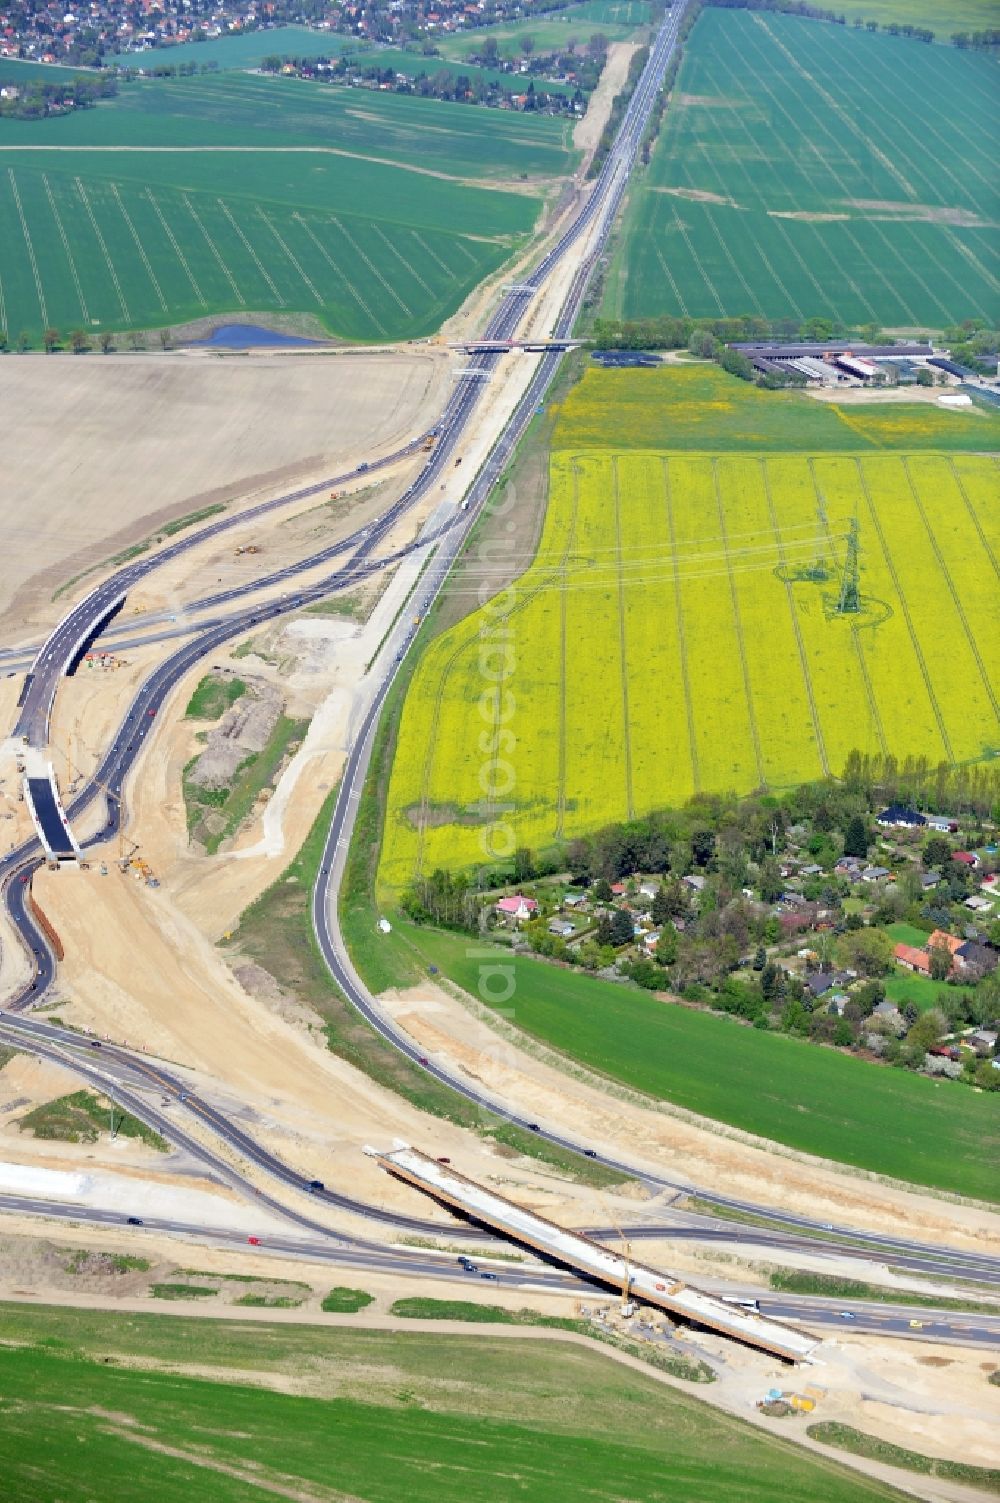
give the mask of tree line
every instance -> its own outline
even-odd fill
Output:
[[[38,80],[16,85],[17,95],[0,99],[0,118],[37,119],[51,115],[94,106],[98,100],[113,97],[119,92],[117,80],[113,72],[91,75],[74,75],[70,80],[55,82]]]

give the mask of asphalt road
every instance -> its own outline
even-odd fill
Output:
[[[408,1215],[324,1188],[313,1190],[309,1178],[260,1145],[248,1129],[240,1127],[192,1089],[186,1078],[125,1047],[90,1039],[41,1018],[0,1015],[0,1042],[31,1050],[69,1068],[161,1134],[168,1142],[192,1155],[224,1182],[234,1185],[262,1206],[324,1236],[339,1235],[298,1208],[258,1192],[249,1181],[244,1167],[225,1152],[234,1149],[243,1161],[275,1179],[282,1188],[308,1196],[314,1205],[347,1212],[405,1233],[459,1238],[468,1235],[481,1244],[502,1241],[487,1230]],[[831,1253],[868,1262],[878,1259],[927,1278],[961,1276],[990,1285],[1000,1284],[1000,1272],[992,1259],[920,1248],[918,1253],[906,1249],[913,1244],[896,1244],[890,1249],[839,1243],[831,1232],[823,1243],[773,1227],[760,1227],[667,1209],[653,1219],[623,1229],[630,1241],[677,1241]],[[598,1241],[616,1243],[620,1232],[613,1226],[585,1228]],[[193,1129],[209,1133],[221,1146],[214,1152]]]
[[[281,496],[181,536],[151,558],[135,560],[102,581],[68,612],[40,648],[27,682],[14,734],[39,749],[47,743],[51,710],[59,680],[122,603],[129,590],[154,569],[227,530],[369,472],[376,464],[367,462],[349,473]],[[481,337],[503,341],[513,336],[535,294],[581,236],[599,219],[609,228],[619,204],[654,99],[673,47],[684,6],[677,6],[669,14],[652,47],[650,61],[626,111],[616,141],[581,207],[558,239],[516,289],[504,297]],[[360,550],[367,553],[444,472],[449,458],[459,445],[478,398],[479,380],[465,379],[456,387],[434,432],[437,440],[422,473],[375,525],[356,534]],[[594,259],[592,254],[582,261],[562,317],[552,332],[556,338],[569,335]],[[495,352],[469,355],[466,365],[487,375],[505,355]],[[419,449],[424,435],[378,462],[382,466]],[[292,576],[295,565],[267,576],[272,585]],[[241,593],[234,589],[209,598],[212,604],[222,604]],[[542,363],[554,374],[560,354],[543,355]],[[352,540],[345,540],[335,551],[344,552]]]
[[[213,621],[146,678],[92,780],[68,808],[71,821],[103,790],[108,812],[101,840],[119,827],[124,779],[137,758],[164,697],[190,667],[223,642],[253,625],[297,608],[384,565],[368,557],[408,508],[438,479],[458,444],[478,396],[478,383],[468,381],[456,390],[437,429],[437,444],[417,479],[381,518],[336,547],[338,552],[355,547],[354,557],[328,581]],[[658,37],[647,70],[632,99],[617,142],[579,215],[531,274],[525,290],[507,295],[487,329],[490,338],[515,331],[536,288],[599,214],[601,234],[579,268],[553,332],[558,337],[571,331],[588,281],[619,203],[684,10],[673,10]],[[530,1131],[532,1125],[439,1067],[422,1065],[414,1046],[383,1017],[353,971],[336,924],[336,889],[378,718],[393,677],[391,672],[375,697],[347,765],[314,896],[313,917],[317,937],[332,973],[350,1000],[384,1038],[451,1089]],[[43,744],[58,678],[130,585],[165,560],[260,511],[271,510],[349,478],[342,477],[290,494],[186,536],[153,559],[131,565],[98,587],[60,623],[40,652],[16,729],[35,744]],[[415,607],[422,615],[442,585],[485,497],[489,494],[557,370],[559,354],[543,355],[524,398],[468,493],[468,506],[440,538],[438,549],[418,591]],[[157,1088],[168,1092],[220,1140],[289,1187],[304,1192],[303,1177],[262,1148],[247,1133],[142,1057],[117,1047],[107,1055],[122,1069],[146,1074]],[[0,864],[0,879],[11,916],[36,964],[33,979],[7,1006],[15,1014],[35,1004],[54,978],[55,964],[45,940],[26,908],[27,883],[41,853],[32,841]],[[951,1274],[998,1279],[1000,1262],[844,1228],[822,1228],[894,1261],[933,1258]],[[247,1190],[246,1180],[142,1097],[120,1082],[112,1088],[115,1100]],[[604,1164],[658,1188],[695,1193],[714,1204],[760,1215],[789,1228],[817,1229],[817,1223],[665,1180],[619,1160],[593,1154]],[[66,1059],[66,1050],[80,1041],[31,1018],[3,1019],[22,1043],[30,1032],[30,1047]],[[438,1230],[440,1225],[394,1215],[324,1190],[316,1198],[326,1204],[400,1225]],[[330,1230],[264,1196],[261,1203],[327,1236]],[[82,1066],[78,1057],[72,1067],[106,1091],[108,1074]],[[556,1131],[541,1131],[549,1141],[580,1152],[586,1148]],[[404,654],[413,630],[400,627],[396,669]],[[499,356],[482,355],[470,359],[486,371]],[[389,463],[417,447],[419,440],[380,462]],[[271,580],[276,583],[302,566],[291,566]],[[431,546],[423,539],[404,551]]]
[[[483,1270],[494,1274],[498,1288],[577,1294],[580,1298],[611,1299],[615,1292],[562,1270],[539,1264],[517,1266],[476,1252],[477,1273],[460,1273],[456,1254],[432,1254],[425,1250],[383,1247],[354,1240],[313,1239],[266,1233],[254,1247],[255,1256],[293,1257],[357,1270],[452,1281],[459,1277],[473,1288],[481,1288]],[[894,1335],[995,1347],[1000,1339],[1000,1316],[962,1315],[940,1316],[919,1306],[865,1302],[840,1302],[803,1297],[761,1295],[758,1290],[736,1290],[732,1298],[756,1299],[761,1314],[778,1319],[803,1323],[811,1327]],[[127,1220],[121,1211],[67,1205],[62,1202],[0,1194],[0,1211],[87,1225],[127,1226]],[[247,1234],[233,1229],[144,1215],[142,1230],[192,1238],[221,1246],[246,1249]],[[128,1226],[129,1235],[138,1230]]]

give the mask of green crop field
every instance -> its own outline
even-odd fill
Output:
[[[79,76],[94,76],[92,70],[38,62],[0,57],[0,83],[17,85],[41,83],[64,84]]]
[[[1000,526],[996,508],[997,461],[990,456],[905,452],[748,454],[577,448],[570,440],[599,392],[604,432],[626,434],[629,424],[612,402],[619,374],[593,375],[570,396],[556,430],[546,522],[536,558],[498,607],[483,606],[432,641],[419,662],[406,702],[391,780],[380,874],[382,889],[405,889],[415,872],[483,863],[508,837],[535,850],[614,820],[684,803],[692,794],[784,786],[841,772],[852,749],[957,762],[982,758],[999,747],[1000,636],[996,612]],[[838,594],[854,527],[860,550],[861,611],[838,615]],[[663,388],[705,391],[702,371],[682,368],[646,377],[646,408]],[[892,409],[940,430],[951,415],[926,407]],[[839,417],[799,394],[788,403],[827,421],[840,438]],[[746,387],[747,397],[766,413],[771,398]],[[685,406],[675,395],[659,419]],[[484,669],[483,642],[497,644]],[[863,424],[865,408],[843,413]]]
[[[482,183],[526,175],[530,179],[563,176],[576,162],[571,150],[572,123],[525,113],[491,111],[450,103],[286,79],[227,74],[161,81],[150,80],[123,87],[117,98],[96,108],[41,122],[11,120],[3,122],[0,147],[77,147],[242,148],[260,153],[267,147],[324,149]],[[385,192],[376,178],[375,201]],[[429,186],[420,180],[420,193]]]
[[[893,24],[901,26],[907,24],[932,30],[938,43],[948,45],[952,35],[959,32],[969,33],[1000,26],[1000,0],[843,0],[836,10],[846,15],[848,22],[853,23],[856,17],[876,22],[883,28]]]
[[[633,27],[648,24],[650,17],[650,6],[643,0],[584,0],[584,3],[571,6],[564,12],[571,18],[571,24],[587,21],[613,25],[625,25]]]
[[[467,32],[434,38],[443,57],[458,59],[480,52],[485,37],[494,37],[503,55],[514,56],[522,52],[522,41],[526,36],[532,39],[535,53],[546,53],[565,47],[570,38],[575,38],[578,46],[583,47],[596,32],[604,35],[609,43],[626,39],[646,20],[641,6],[616,6],[600,4],[594,6],[568,7],[564,10],[502,26],[471,29]],[[622,11],[622,19],[594,14],[598,10],[602,12]]]
[[[661,314],[827,317],[853,325],[871,321],[885,328],[939,328],[973,317],[995,324],[1000,316],[1000,188],[994,166],[1000,151],[1000,96],[994,58],[771,13],[705,9],[688,41],[678,83],[649,169],[634,196],[607,292],[607,310],[628,317]]]
[[[886,1068],[784,1035],[758,1031],[734,1020],[653,999],[646,993],[495,948],[496,961],[511,984],[500,1009],[505,1019],[595,1071],[658,1098],[795,1149],[891,1177],[992,1201],[1000,1199],[994,1165],[1000,1145],[1000,1115],[995,1098],[958,1088],[944,1089],[929,1078]],[[425,967],[429,962],[486,1005],[496,1005],[482,981],[492,950],[482,945],[471,948],[466,938],[400,922],[396,925],[413,943]]]
[[[45,327],[94,332],[178,324],[215,313],[312,314],[331,332],[350,340],[413,338],[437,329],[482,279],[502,264],[535,223],[541,198],[470,183],[470,178],[556,177],[572,162],[565,124],[406,98],[228,75],[130,86],[112,103],[56,121],[5,121],[0,129],[0,325],[13,341],[22,330],[37,344]]]
[[[336,56],[352,43],[352,38],[297,25],[288,25],[270,29],[252,31],[157,48],[122,58],[122,63],[140,68],[149,68],[163,64],[213,63],[221,70],[249,70],[258,68],[266,57],[275,56],[303,58]]]
[[[768,1503],[779,1493],[789,1503],[892,1503],[901,1493],[800,1449],[592,1351],[560,1342],[468,1338],[229,1322],[6,1305],[1,1314],[7,1346],[0,1348],[0,1497],[29,1503],[89,1503],[95,1499],[143,1499],[147,1503],[242,1503],[249,1497],[348,1498],[364,1503],[489,1503],[513,1497],[528,1503],[608,1503],[628,1497],[650,1503],[695,1503],[723,1497],[738,1503]],[[308,1396],[276,1390],[307,1373]]]

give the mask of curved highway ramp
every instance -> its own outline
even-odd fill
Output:
[[[812,1335],[690,1287],[673,1276],[615,1253],[582,1233],[568,1230],[520,1206],[407,1145],[399,1144],[390,1152],[365,1148],[383,1169],[503,1236],[587,1277],[629,1294],[646,1304],[659,1307],[677,1319],[709,1329],[792,1362],[808,1361],[818,1343]]]

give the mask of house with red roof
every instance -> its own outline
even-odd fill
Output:
[[[496,914],[510,924],[532,919],[537,914],[539,905],[535,899],[518,894],[500,899],[495,906]]]
[[[929,937],[927,943],[928,950],[935,948],[946,948],[952,957],[963,944],[963,939],[936,928]]]
[[[894,957],[898,964],[912,972],[929,977],[930,973],[930,958],[927,950],[917,948],[903,943],[895,944]]]

